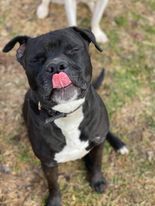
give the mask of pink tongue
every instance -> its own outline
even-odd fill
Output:
[[[57,74],[54,74],[52,77],[52,82],[53,88],[63,88],[71,84],[71,81],[66,73],[62,72],[61,72]]]

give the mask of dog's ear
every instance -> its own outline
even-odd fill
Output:
[[[13,49],[16,43],[19,43],[20,45],[18,49],[17,50],[16,56],[18,61],[20,62],[22,58],[23,57],[27,42],[30,37],[26,36],[17,36],[11,40],[7,43],[3,49],[3,52],[7,53],[8,52]]]
[[[96,41],[96,39],[94,35],[91,31],[92,30],[86,29],[82,29],[78,27],[71,27],[74,31],[78,32],[82,37],[83,38],[89,43],[91,43],[91,42],[95,45],[96,49],[100,51],[101,53],[102,51],[102,50]]]

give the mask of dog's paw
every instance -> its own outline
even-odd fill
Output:
[[[90,180],[90,185],[94,191],[95,190],[97,193],[101,193],[105,192],[105,191],[107,187],[107,183],[103,176],[102,176],[98,178],[92,178],[91,182]]]
[[[41,4],[38,6],[37,13],[38,18],[43,19],[46,17],[47,17],[49,10],[48,11],[48,6],[46,6]]]
[[[109,40],[108,39],[105,33],[98,27],[94,27],[94,29],[92,26],[92,31],[94,34],[96,38],[96,41],[101,43],[105,43]]]

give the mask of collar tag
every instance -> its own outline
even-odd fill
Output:
[[[41,108],[41,104],[39,100],[38,105],[38,109],[40,112]]]

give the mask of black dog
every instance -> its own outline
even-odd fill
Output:
[[[48,182],[49,190],[49,197],[47,203],[48,206],[60,206],[61,204],[59,187],[57,182],[58,176],[58,163],[83,158],[88,172],[88,179],[92,188],[97,192],[102,192],[105,190],[106,182],[101,172],[101,165],[103,144],[106,138],[114,149],[124,154],[128,151],[124,143],[112,134],[109,129],[109,122],[107,112],[104,104],[91,83],[92,73],[92,67],[88,50],[89,44],[91,41],[100,52],[101,50],[95,41],[95,37],[91,31],[75,27],[72,27],[52,32],[33,38],[26,36],[18,36],[11,40],[3,49],[4,52],[9,52],[15,45],[18,42],[20,46],[17,51],[17,59],[22,65],[25,70],[30,86],[25,98],[23,109],[24,118],[28,129],[28,135],[35,155],[40,159],[42,167]]]

